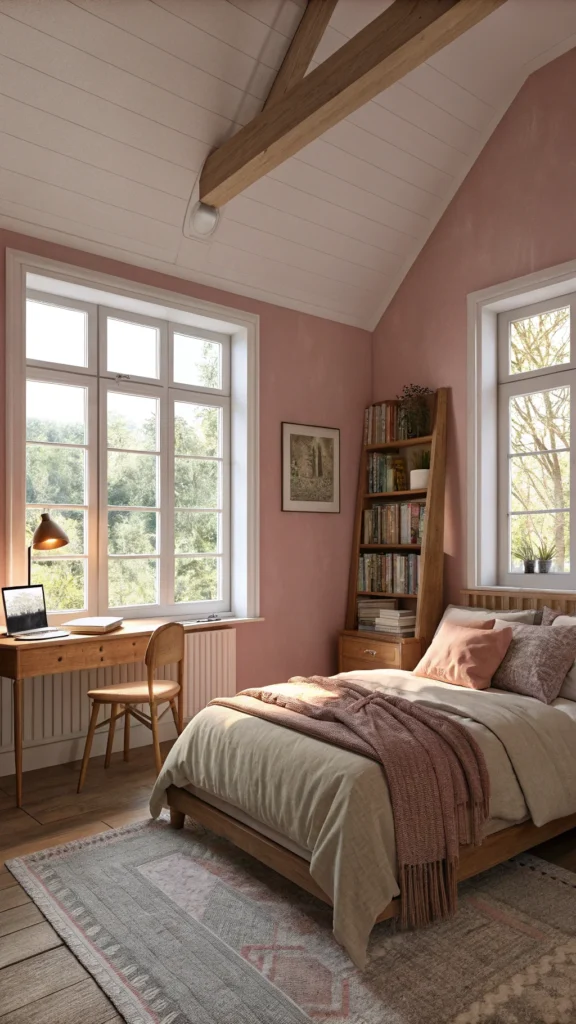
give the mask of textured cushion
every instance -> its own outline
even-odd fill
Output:
[[[535,625],[539,623],[541,616],[540,612],[532,609],[516,611],[496,611],[480,608],[471,608],[463,606],[448,605],[436,632],[437,633],[441,625],[446,621],[462,625],[476,626],[478,621],[494,618],[498,620],[495,628],[502,628],[497,624],[501,621],[521,623]]]
[[[548,608],[544,608],[543,625],[546,619],[548,624],[552,625],[556,628],[561,627],[576,628],[576,617],[569,616],[558,613]],[[576,701],[576,660],[570,667],[566,675],[558,696],[569,700]]]
[[[545,606],[542,612],[542,625],[549,626],[559,618],[565,620],[564,624],[568,625],[572,624],[576,624],[576,619],[572,619],[570,616],[562,615],[562,613],[558,612],[547,606]]]
[[[493,676],[505,655],[512,638],[512,631],[509,627],[498,631],[492,630],[493,620],[489,620],[474,627],[463,626],[450,622],[445,622],[433,639],[432,643],[415,669],[413,674],[473,689],[485,689],[489,687]]]
[[[571,627],[539,627],[523,625],[511,625],[513,638],[505,658],[492,681],[494,687],[533,697],[548,704],[559,696],[564,680],[576,657],[576,630]]]

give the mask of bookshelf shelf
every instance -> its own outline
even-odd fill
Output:
[[[384,442],[366,445],[365,450],[369,452],[376,451],[393,451],[401,448],[413,446],[431,444],[433,438],[433,434],[424,436],[388,442]]]
[[[431,640],[442,613],[443,606],[444,518],[444,501],[446,457],[447,388],[439,388],[433,399],[432,434],[416,438],[363,445],[361,451],[348,597],[346,625],[340,637],[340,672],[367,667],[413,669]],[[423,503],[425,508],[423,536],[420,544],[368,544],[363,541],[364,519],[372,502],[380,500]],[[430,471],[427,489],[367,493],[366,488],[373,469],[370,457],[373,452],[393,452],[405,449],[406,473],[412,467],[411,447],[430,446]],[[371,552],[376,556],[381,552],[383,561],[386,552],[406,555],[406,565],[400,561],[400,579],[412,580],[408,559],[411,554],[419,554],[418,573],[418,593],[405,593],[358,590],[360,557]],[[358,630],[357,607],[358,598],[396,599],[398,609],[416,613],[415,637],[403,637],[365,629]],[[361,638],[374,637],[369,650],[363,647]],[[372,571],[366,583],[376,582]],[[380,579],[380,568],[378,564],[378,583]],[[397,563],[393,558],[393,572]]]
[[[420,544],[384,543],[376,543],[372,544],[368,543],[362,543],[360,546],[360,550],[382,550],[386,551],[403,550],[418,552],[422,549]]]
[[[364,495],[364,500],[367,500],[377,498],[402,498],[421,497],[426,495],[427,491],[426,489],[421,489],[419,490],[400,490],[385,492],[366,492]]]

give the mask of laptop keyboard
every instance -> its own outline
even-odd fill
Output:
[[[39,637],[50,635],[52,635],[57,632],[61,632],[55,627],[48,627],[50,628],[32,630],[20,635],[32,636]]]

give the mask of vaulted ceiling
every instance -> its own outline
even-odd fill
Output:
[[[9,228],[362,327],[372,328],[526,75],[576,44],[576,2],[572,0],[510,0],[478,25],[234,199],[224,209],[215,234],[205,241],[183,234],[187,208],[205,157],[261,109],[302,13],[305,0],[0,0],[0,226]],[[388,6],[393,0],[339,0],[311,67],[325,59]]]

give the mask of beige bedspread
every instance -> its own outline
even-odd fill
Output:
[[[376,918],[397,892],[393,818],[386,784],[380,765],[358,755],[230,709],[212,705],[195,717],[171,750],[151,797],[151,813],[157,817],[163,805],[166,787],[191,784],[235,806],[311,852],[310,874],[334,902],[334,933],[357,965],[363,965],[368,936]],[[348,673],[344,676],[456,714],[473,734],[485,756],[491,780],[490,818],[510,824],[530,816],[538,826],[576,811],[576,721],[563,711],[519,695],[494,691],[472,691],[416,677],[406,671],[380,670]]]

